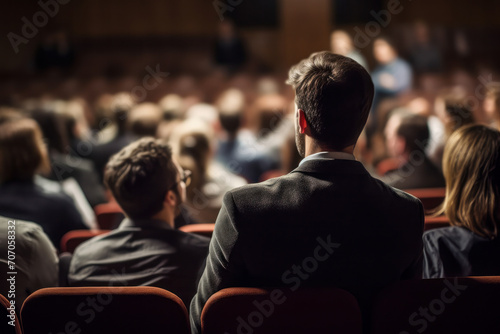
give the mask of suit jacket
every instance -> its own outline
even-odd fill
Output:
[[[137,224],[129,219],[125,219],[118,228],[105,235],[95,237],[77,247],[71,261],[68,279],[70,286],[106,286],[110,285],[127,286],[153,286],[166,289],[179,296],[187,306],[195,293],[198,280],[201,275],[208,251],[209,239],[205,237],[176,230],[168,226],[164,222],[157,220],[144,220]]]
[[[456,226],[451,226],[427,231],[423,236],[424,246],[424,257],[423,278],[429,278],[475,276],[495,276],[500,275],[500,240],[497,238],[492,240],[480,236],[465,228]]]
[[[17,219],[33,222],[39,224],[57,249],[59,249],[62,237],[69,231],[80,229],[88,229],[70,197],[62,193],[51,192],[43,189],[31,180],[27,181],[10,181],[0,185],[0,215]]]
[[[442,173],[437,166],[436,166],[425,156],[422,160],[406,163],[400,168],[396,170],[388,172],[381,180],[394,187],[400,189],[438,188],[445,187],[445,181]]]
[[[304,162],[290,174],[261,183],[244,186],[227,193],[215,226],[205,270],[190,308],[193,332],[199,332],[201,312],[208,298],[216,292],[227,287],[246,286],[282,286],[293,291],[301,287],[322,286],[333,286],[346,289],[357,297],[365,313],[369,308],[372,297],[385,286],[403,279],[420,278],[422,270],[422,237],[424,218],[423,208],[419,200],[372,177],[360,162],[347,160],[310,160]]]

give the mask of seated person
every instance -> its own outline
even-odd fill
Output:
[[[337,287],[348,290],[358,299],[363,316],[368,320],[374,297],[385,287],[403,279],[420,278],[422,267],[422,235],[424,220],[423,208],[419,200],[372,177],[360,162],[355,160],[353,153],[354,147],[367,119],[373,97],[373,84],[367,71],[358,63],[350,58],[326,52],[317,52],[301,62],[290,70],[288,82],[294,89],[296,106],[294,119],[297,148],[303,159],[298,167],[289,174],[260,183],[243,186],[227,192],[217,219],[205,270],[190,308],[192,329],[195,334],[201,330],[200,318],[205,303],[215,293],[227,287],[249,286],[266,287],[280,286],[289,292],[304,287]]]
[[[0,216],[0,267],[3,273],[13,272],[17,272],[15,282],[15,304],[19,313],[23,301],[32,293],[39,289],[49,287],[54,287],[58,286],[58,259],[56,250],[49,239],[40,226],[34,223],[3,217]],[[7,279],[11,276],[6,273],[6,279],[0,280],[0,293],[7,298],[10,290],[10,283]],[[9,245],[14,245],[15,258],[8,258]],[[15,263],[15,269],[10,268],[11,262]]]
[[[0,215],[13,218],[34,222],[41,226],[55,247],[59,248],[61,238],[67,232],[78,229],[87,229],[72,200],[66,194],[44,190],[33,181],[37,171],[48,171],[49,167],[48,155],[42,137],[42,133],[36,122],[30,119],[20,119],[5,122],[0,127]]]
[[[445,214],[449,219],[451,226],[427,231],[423,236],[424,244],[424,257],[423,278],[430,278],[464,276],[500,275],[500,243],[498,237],[498,233],[500,218],[498,214],[500,199],[499,195],[500,177],[500,132],[481,125],[469,125],[459,129],[452,134],[445,147],[443,161],[444,173],[446,181],[446,196],[443,204],[436,214]]]
[[[96,237],[82,244],[76,249],[71,262],[68,280],[70,286],[97,286],[118,285],[135,286],[139,285],[160,287],[175,293],[187,304],[196,292],[196,286],[208,252],[209,239],[173,229],[174,220],[180,211],[180,206],[185,199],[187,175],[172,158],[170,147],[161,141],[150,138],[144,138],[128,145],[110,159],[106,167],[104,181],[127,216],[117,229],[105,235]]]
[[[412,114],[403,110],[396,110],[391,116],[385,128],[386,144],[389,155],[394,158],[398,159],[400,165],[398,169],[389,172],[381,178],[386,183],[394,187],[401,189],[436,188],[446,186],[441,172],[429,159],[425,153],[425,149],[429,140],[429,130],[426,116]]]
[[[487,119],[495,129],[500,129],[500,82],[490,82],[487,86],[486,96],[483,103],[483,108],[486,114]]]
[[[185,207],[190,218],[193,222],[200,223],[214,223],[222,205],[223,197],[227,191],[246,184],[245,179],[232,173],[218,163],[213,158],[213,148],[215,139],[210,128],[202,122],[193,119],[189,119],[178,125],[172,136],[172,144],[177,155],[179,164],[183,167],[192,171],[192,183],[187,189],[187,198]]]

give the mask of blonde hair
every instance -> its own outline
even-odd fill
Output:
[[[481,236],[493,239],[498,236],[498,206],[499,202],[498,189],[500,178],[499,154],[500,148],[500,132],[482,125],[468,125],[459,129],[452,134],[445,146],[443,160],[443,170],[446,182],[446,196],[443,203],[435,215],[444,214],[449,218],[451,225],[464,227]]]

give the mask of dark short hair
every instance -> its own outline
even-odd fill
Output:
[[[50,165],[44,144],[41,131],[37,123],[31,119],[24,118],[20,119],[15,119],[6,122],[0,125],[0,182],[27,180],[32,179],[36,172],[41,169],[46,171],[50,171]]]
[[[104,183],[110,190],[125,213],[132,219],[148,219],[162,210],[165,197],[167,193],[176,183],[177,169],[172,159],[171,147],[164,141],[147,137],[136,141],[123,148],[120,152],[112,156],[106,167],[104,177]]]
[[[304,111],[307,123],[311,130],[311,134],[314,139],[332,149],[342,149],[355,144],[365,125],[372,103],[374,91],[373,83],[369,74],[360,64],[350,58],[324,51],[313,54],[290,69],[287,83],[295,89],[297,107]]]
[[[413,114],[409,114],[402,116],[400,124],[396,131],[397,135],[405,139],[407,152],[416,151],[424,151],[428,143],[430,137],[430,133],[426,116]]]

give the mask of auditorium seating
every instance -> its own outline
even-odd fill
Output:
[[[29,296],[21,308],[20,315],[23,331],[19,327],[5,326],[6,320],[0,326],[1,333],[16,334],[80,332],[96,334],[107,333],[190,333],[187,310],[180,298],[165,290],[153,287],[89,287],[69,288],[43,288]],[[349,292],[335,288],[309,288],[292,291],[287,287],[265,288],[235,287],[221,290],[208,299],[201,316],[202,334],[237,333],[271,334],[280,333],[362,333],[361,313],[356,299]],[[383,290],[374,303],[370,322],[367,327],[370,334],[413,333],[441,334],[500,333],[500,276],[470,277],[401,281]],[[0,294],[0,304],[4,311],[9,304],[8,300]]]
[[[112,333],[190,334],[190,330],[187,311],[182,301],[176,295],[163,289],[152,287],[87,287],[67,288],[47,288],[36,291],[26,299],[22,307],[20,315],[24,334],[57,333],[106,334]]]
[[[396,158],[387,158],[378,163],[376,167],[377,173],[377,174],[382,176],[386,174],[391,171],[395,170],[399,168],[401,164],[400,160]]]
[[[424,188],[420,189],[408,189],[404,191],[420,199],[426,212],[427,213],[435,209],[444,201],[446,190],[445,188],[429,188],[427,189]]]
[[[102,234],[109,233],[109,230],[75,230],[68,232],[62,237],[61,242],[60,249],[61,247],[61,252],[67,252],[72,254],[76,248],[78,246],[82,243],[94,237]]]
[[[211,238],[214,230],[215,224],[188,224],[190,225],[185,225],[179,228],[179,230],[189,233],[192,233]]]
[[[451,333],[456,334],[487,333],[500,333],[500,276],[493,277],[477,277],[419,280],[401,281],[382,292],[379,299],[376,303],[372,315],[371,334],[406,333],[417,333],[436,334]]]
[[[110,230],[116,228],[120,223],[123,220],[124,216],[123,212],[119,205],[114,201],[110,201],[112,202],[96,205],[94,208],[94,210],[99,228],[105,230]]]
[[[72,254],[67,252],[59,254],[59,265],[58,263],[59,271],[59,287],[65,287],[69,286],[68,277],[71,262],[72,258]]]
[[[0,315],[1,319],[0,326],[0,333],[5,334],[22,334],[21,330],[16,313],[12,314],[14,319],[10,318],[11,314],[10,310],[7,309],[12,306],[7,298],[0,294]],[[19,305],[15,305],[15,312],[17,312]],[[8,323],[13,320],[14,326]]]
[[[360,310],[356,299],[346,291],[334,288],[312,289],[307,289],[292,291],[287,287],[262,289],[258,288],[240,288],[223,289],[210,297],[201,313],[202,334],[240,333],[268,334],[285,333],[289,334],[300,333],[337,333],[350,334],[361,333],[362,328]]]
[[[424,231],[425,231],[437,228],[446,227],[450,226],[449,220],[448,217],[444,216],[432,217],[434,216],[426,216],[425,218]]]

